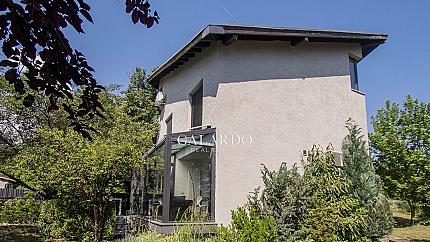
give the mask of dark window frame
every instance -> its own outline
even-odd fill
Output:
[[[198,127],[203,125],[203,99],[204,95],[203,90],[203,80],[202,80],[195,86],[190,94],[191,117],[191,128],[193,128]]]
[[[349,64],[349,69],[350,79],[351,89],[355,91],[359,91],[359,84],[358,73],[358,69],[357,65],[358,61],[357,59],[350,56],[348,64]]]
[[[189,136],[197,136],[209,134],[216,135],[216,128],[208,128],[206,129],[193,130],[185,132],[174,133],[166,135],[165,144],[165,152],[163,184],[163,200],[162,223],[169,223],[169,217],[171,189],[171,182],[170,178],[171,170],[171,160],[172,144],[172,140],[176,139],[180,136],[186,135]],[[216,178],[216,142],[214,147],[215,153],[212,157],[211,164],[211,205],[210,210],[212,215],[209,222],[215,222],[215,195],[216,183],[215,185]]]

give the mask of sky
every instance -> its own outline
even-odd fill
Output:
[[[161,19],[159,24],[150,29],[138,24],[134,25],[131,21],[130,15],[126,14],[124,8],[124,0],[88,0],[92,7],[91,12],[95,24],[84,24],[85,34],[78,34],[71,29],[66,31],[73,47],[83,52],[86,56],[91,66],[96,70],[95,75],[99,82],[105,85],[116,83],[126,88],[130,75],[137,66],[143,67],[149,72],[164,62],[187,43],[195,34],[209,24],[239,24],[301,28],[360,31],[367,32],[385,33],[389,35],[387,42],[379,47],[358,64],[360,90],[366,94],[368,119],[374,115],[378,109],[383,107],[386,99],[400,103],[407,94],[426,102],[430,102],[430,0],[395,1],[391,0],[362,0],[358,1],[346,0],[268,0],[262,1],[246,0],[154,0],[150,1],[153,9],[158,11]]]

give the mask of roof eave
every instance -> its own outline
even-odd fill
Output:
[[[180,50],[176,53],[157,69],[148,77],[148,81],[153,85],[158,86],[160,80],[174,70],[201,52],[206,48],[210,46],[212,41],[221,40],[225,42],[234,37],[241,40],[260,40],[265,41],[270,40],[293,41],[299,41],[306,38],[309,42],[330,42],[357,43],[361,44],[363,52],[363,58],[373,51],[376,48],[387,40],[388,34],[381,34],[357,32],[336,31],[301,29],[262,27],[231,25],[209,25],[203,29],[189,42]]]

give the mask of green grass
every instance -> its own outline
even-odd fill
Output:
[[[398,211],[393,211],[393,216],[396,223],[393,232],[391,233],[391,237],[413,242],[430,242],[430,226],[426,221],[430,220],[429,218],[424,218],[416,219],[416,225],[410,227],[410,214],[402,211],[396,210]],[[428,224],[423,226],[423,223]]]
[[[416,226],[400,228],[395,228],[391,234],[395,236],[406,240],[417,242],[430,242],[430,226],[418,225],[414,225]]]

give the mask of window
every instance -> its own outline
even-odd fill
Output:
[[[191,219],[195,216],[204,222],[211,221],[214,215],[213,211],[214,207],[213,198],[213,167],[215,151],[215,145],[212,133],[204,135],[197,134],[195,135],[181,135],[171,140],[171,151],[170,188],[169,221],[195,222]]]
[[[202,116],[203,96],[203,85],[199,83],[199,87],[191,94],[191,127],[197,127],[202,125]]]
[[[357,63],[357,60],[353,59],[354,58],[349,58],[350,77],[351,83],[351,88],[354,90],[359,90],[358,81]]]
[[[143,187],[141,191],[132,192],[133,199],[140,199],[141,213],[151,219],[166,223],[171,222],[196,222],[192,220],[198,218],[200,222],[213,222],[215,211],[215,162],[216,156],[215,129],[207,128],[209,129],[193,130],[188,132],[168,134],[162,142],[153,148],[146,158],[146,165],[141,177],[134,177],[143,183]]]

